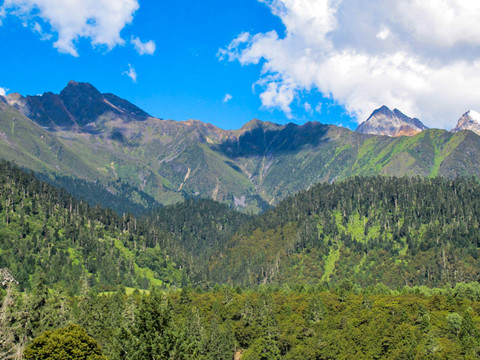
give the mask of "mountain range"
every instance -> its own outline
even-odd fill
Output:
[[[315,183],[335,181],[358,175],[431,176],[441,175],[450,178],[469,175],[480,176],[480,137],[472,131],[459,131],[463,129],[474,130],[475,112],[464,115],[470,121],[460,121],[453,132],[436,129],[428,129],[417,119],[412,119],[396,109],[392,111],[386,107],[378,108],[356,131],[312,121],[302,125],[291,124],[281,125],[253,119],[238,130],[224,130],[210,124],[194,120],[184,121],[163,120],[151,116],[131,103],[112,94],[103,94],[90,84],[70,81],[60,94],[46,93],[40,96],[24,96],[14,93],[0,98],[0,151],[2,158],[15,161],[19,165],[37,172],[55,184],[67,187],[75,195],[84,197],[90,195],[93,201],[100,196],[128,194],[129,201],[138,208],[147,208],[154,202],[169,204],[193,197],[208,197],[228,204],[247,212],[258,213],[289,195],[310,187]],[[85,195],[85,186],[78,185],[78,180],[89,184],[90,193]]]

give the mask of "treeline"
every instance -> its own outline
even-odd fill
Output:
[[[28,347],[29,358],[35,359],[34,354],[49,353],[42,346],[48,346],[48,336],[41,338],[32,346],[32,341],[46,331],[77,323],[76,333],[85,338],[78,329],[83,329],[100,344],[103,354],[109,359],[240,359],[437,359],[472,359],[480,357],[480,287],[476,284],[462,284],[453,289],[429,290],[434,294],[426,296],[418,289],[406,288],[399,292],[392,292],[383,286],[372,287],[368,290],[358,291],[347,281],[328,291],[317,286],[270,286],[247,290],[222,286],[207,292],[185,288],[181,291],[163,293],[156,289],[142,293],[137,291],[127,296],[122,288],[108,295],[96,295],[90,291],[72,299],[55,291],[45,291],[41,284],[28,295],[19,294],[12,290],[2,299],[10,304],[0,316],[0,333],[5,335],[0,351],[11,352]]]
[[[100,351],[109,359],[289,359],[480,358],[480,262],[479,256],[480,186],[478,179],[355,178],[339,183],[317,185],[282,202],[276,208],[258,216],[245,215],[215,201],[197,199],[158,209],[139,219],[130,214],[120,215],[110,209],[91,206],[3,161],[0,165],[0,269],[8,269],[18,283],[10,282],[0,285],[0,358],[15,358],[27,348],[26,355],[34,359],[50,339],[69,340],[74,333],[101,358]],[[75,350],[76,340],[68,346]]]

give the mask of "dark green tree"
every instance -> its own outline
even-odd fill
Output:
[[[26,360],[82,360],[106,360],[106,356],[103,356],[102,351],[95,339],[89,336],[85,330],[78,325],[73,324],[53,331],[47,331],[38,337],[34,339],[32,343],[25,349],[24,355]]]

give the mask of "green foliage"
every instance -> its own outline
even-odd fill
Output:
[[[170,249],[169,253],[176,262],[182,263],[189,275],[191,280],[197,283],[202,283],[208,280],[208,262],[211,256],[223,248],[234,233],[252,217],[233,210],[226,205],[208,199],[191,199],[182,203],[157,209],[144,218],[141,224],[142,230],[147,238],[155,238],[160,233],[166,233],[170,236],[164,236],[167,242],[171,236],[172,240],[164,244],[166,248]]]
[[[390,287],[400,288],[406,285],[442,286],[448,284],[459,284],[457,290],[463,297],[478,297],[479,289],[462,290],[461,283],[475,281],[480,275],[479,239],[480,235],[480,183],[474,178],[450,180],[439,178],[432,179],[373,177],[369,178],[355,178],[332,184],[320,184],[283,201],[275,208],[248,221],[229,240],[210,265],[211,279],[215,282],[241,283],[247,285],[266,282],[279,283],[310,283],[323,282],[338,283],[345,279],[351,279],[358,287],[376,286],[380,281]]]
[[[140,234],[137,228],[137,220],[131,215],[118,216],[115,212],[99,207],[91,207],[64,192],[36,179],[32,174],[28,174],[9,163],[1,162],[0,167],[0,267],[7,267],[23,289],[33,289],[35,279],[41,278],[47,287],[56,287],[74,294],[80,293],[82,287],[93,288],[97,291],[113,290],[120,284],[126,286],[146,289],[152,284],[167,286],[181,283],[182,272],[169,258],[161,238],[169,235],[156,233],[156,241],[151,241]]]
[[[447,325],[449,330],[453,335],[458,336],[462,327],[463,319],[459,314],[454,312],[455,313],[451,313],[446,316]]]
[[[0,178],[0,266],[9,268],[24,289],[31,289],[38,274],[42,274],[48,287],[57,286],[78,295],[85,286],[100,292],[115,290],[117,286],[146,289],[151,285],[164,287],[196,284],[208,287],[218,283],[253,285],[261,283],[338,283],[347,278],[360,287],[376,286],[380,281],[389,287],[457,285],[456,290],[462,297],[473,298],[480,296],[480,289],[463,289],[461,283],[473,281],[480,276],[480,256],[478,250],[480,234],[480,208],[476,205],[480,199],[480,183],[474,179],[364,178],[355,178],[339,183],[317,185],[282,202],[274,209],[255,217],[242,214],[211,200],[190,200],[184,203],[161,208],[140,219],[130,215],[119,216],[110,210],[89,206],[65,193],[41,182],[8,163],[2,163]]]
[[[24,353],[25,359],[30,360],[77,360],[81,359],[90,360],[98,360],[107,359],[103,354],[97,342],[91,337],[87,333],[82,327],[73,324],[64,328],[60,328],[54,331],[47,331],[38,337],[34,339],[32,343],[27,347]]]
[[[458,298],[452,289],[432,289],[438,294],[427,296],[407,290],[403,294],[373,295],[367,290],[350,291],[345,283],[343,299],[334,291],[323,291],[307,286],[300,290],[280,289],[271,286],[238,292],[224,286],[210,292],[189,291],[188,304],[179,292],[163,293],[156,289],[144,294],[135,293],[128,295],[121,291],[111,295],[92,295],[71,298],[64,307],[50,310],[52,315],[64,310],[71,322],[80,323],[100,344],[104,354],[110,359],[232,359],[235,353],[245,359],[291,359],[360,358],[364,359],[415,358],[476,358],[480,349],[480,301]],[[78,342],[96,344],[81,327],[75,326],[74,336],[69,335],[71,327],[48,331],[31,342],[25,354],[27,359],[44,358],[31,356],[33,350],[44,354],[78,347]],[[14,332],[20,331],[19,327],[13,327]],[[93,345],[83,349],[99,348]]]
[[[49,176],[43,173],[36,173],[35,176],[39,179],[45,181],[58,188],[67,189],[69,193],[78,199],[86,202],[92,206],[100,205],[102,207],[111,209],[115,211],[119,214],[126,213],[131,213],[137,215],[144,213],[149,209],[152,209],[160,205],[151,196],[135,187],[118,179],[116,181],[110,182],[105,186],[95,181],[87,181],[79,178],[68,176],[63,176],[56,174],[49,174]]]

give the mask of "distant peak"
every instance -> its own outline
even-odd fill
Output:
[[[378,135],[399,136],[407,135],[408,136],[413,135],[428,128],[418,119],[409,117],[396,108],[392,112],[387,106],[383,105],[383,106],[375,110],[368,119],[358,126],[356,131],[361,133]]]
[[[260,120],[255,118],[251,120],[243,125],[241,129],[250,129],[255,128],[261,126],[263,122]]]
[[[476,112],[478,111],[473,110],[469,110],[465,115],[469,116],[472,119],[478,122],[480,122],[480,113]]]
[[[378,114],[388,114],[388,115],[392,114],[392,111],[385,105],[384,105],[379,108],[373,111],[373,112],[370,117],[374,116]]]
[[[255,118],[251,120],[244,125],[250,124],[254,124],[257,125],[262,123],[262,121],[256,118]]]
[[[60,92],[59,96],[65,101],[69,99],[73,101],[78,101],[75,99],[82,98],[92,98],[94,97],[100,99],[102,96],[100,92],[92,85],[90,83],[84,82],[69,81],[66,87]]]
[[[23,97],[22,95],[16,92],[15,92],[8,94],[6,97],[10,99],[15,100],[22,99]]]
[[[64,90],[67,89],[75,88],[86,89],[94,89],[98,91],[93,85],[87,82],[77,82],[73,80],[70,80]]]
[[[271,129],[277,129],[281,127],[284,127],[286,125],[280,125],[272,122],[266,121],[262,121],[258,119],[255,118],[243,125],[240,129],[240,130],[245,131],[249,131],[258,129],[262,129],[264,131]]]
[[[470,110],[465,113],[458,119],[456,127],[451,130],[451,132],[458,132],[464,130],[470,130],[480,135],[480,113],[474,110]]]

